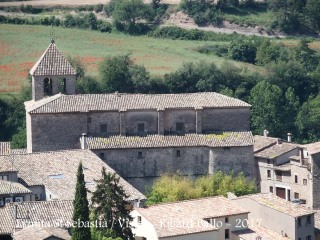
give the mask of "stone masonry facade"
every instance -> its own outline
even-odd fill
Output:
[[[115,148],[109,146],[92,148],[83,146],[81,148],[89,148],[126,179],[140,190],[162,174],[178,172],[183,175],[195,177],[213,173],[220,170],[226,172],[243,172],[249,177],[253,178],[254,169],[253,158],[253,139],[250,130],[250,105],[240,100],[212,92],[202,93],[172,94],[129,94],[123,93],[75,95],[76,73],[72,67],[52,41],[48,48],[30,71],[32,77],[33,99],[25,103],[26,111],[27,137],[27,153],[53,151],[80,148],[79,137],[84,136],[92,138],[98,137],[107,139],[106,141],[116,145],[120,142],[111,142],[114,136],[145,138],[149,136],[181,136],[179,145],[175,143],[162,146],[142,146]]]

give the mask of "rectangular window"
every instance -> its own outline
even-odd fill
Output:
[[[273,193],[273,186],[270,186],[269,191],[271,193]]]
[[[306,240],[311,240],[311,238],[312,240],[311,235],[308,235],[306,238]]]
[[[302,225],[301,221],[302,223],[301,218],[300,216],[298,219],[298,226],[301,226]]]
[[[298,177],[299,176],[295,175],[295,183],[298,183]]]
[[[311,215],[308,215],[307,218],[307,224],[311,224]]]
[[[138,131],[139,133],[143,133],[144,131],[144,123],[139,123],[138,126]]]
[[[229,218],[227,216],[225,219],[225,223],[229,223]]]
[[[138,219],[138,223],[141,224],[142,220],[141,216],[137,216],[139,217],[136,219]]]
[[[107,124],[101,124],[100,127],[100,132],[103,133],[107,133]]]
[[[303,179],[303,185],[307,185],[307,179]]]
[[[91,123],[92,119],[91,117],[88,117],[88,121],[87,119],[88,123]]]
[[[9,175],[2,175],[4,176],[0,176],[0,180],[7,181],[9,181]]]
[[[267,159],[267,164],[270,164],[271,162],[271,160],[269,159]]]
[[[271,178],[271,170],[267,170],[267,178]]]
[[[294,194],[294,198],[297,199],[299,199],[299,193],[295,192]]]
[[[276,180],[278,181],[282,181],[282,172],[280,171],[276,171]]]
[[[176,152],[176,156],[179,157],[181,156],[181,154],[180,150],[177,150]]]
[[[99,154],[100,159],[105,160],[105,154],[102,152],[100,153]]]
[[[230,233],[229,229],[225,229],[225,239],[229,239],[230,235],[229,237]]]
[[[4,199],[2,198],[0,198],[0,207],[4,206]]]
[[[181,132],[184,131],[184,123],[176,123],[176,130],[177,132]]]
[[[143,158],[142,152],[140,150],[138,153],[138,158]]]

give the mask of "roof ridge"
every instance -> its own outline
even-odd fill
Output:
[[[46,97],[38,101],[31,100],[29,101],[24,102],[25,106],[27,112],[30,112],[35,110],[46,104],[50,103],[62,97],[63,96],[67,96],[61,93],[59,93],[52,96]],[[28,106],[29,105],[31,106]]]
[[[166,205],[170,205],[180,203],[190,202],[204,200],[204,199],[208,199],[221,198],[229,200],[229,199],[225,197],[222,195],[217,195],[219,196],[214,196],[204,197],[192,199],[183,200],[179,200],[172,202],[167,202],[157,203],[153,205],[148,206],[143,208],[135,208],[136,210],[139,209],[147,209],[151,207],[154,207]]]

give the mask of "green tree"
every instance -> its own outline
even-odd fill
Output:
[[[235,174],[228,174],[221,172],[217,172],[212,175],[207,176],[203,176],[193,180],[187,177],[181,176],[176,174],[172,176],[166,175],[160,177],[153,185],[148,195],[148,200],[147,204],[152,204],[164,202],[183,201],[181,200],[195,199],[203,197],[222,195],[226,196],[228,192],[232,192],[239,196],[255,193],[257,191],[255,186],[255,182],[247,179],[243,173]]]
[[[307,0],[306,6],[306,10],[305,15],[307,18],[310,24],[310,27],[314,30],[319,32],[320,30],[320,1],[318,0]]]
[[[86,94],[102,93],[101,87],[98,81],[94,78],[90,76],[84,76],[86,77],[79,78],[77,79],[76,84],[76,91],[77,93]]]
[[[133,92],[133,84],[130,73],[130,67],[134,64],[130,59],[130,54],[125,55],[117,56],[110,59],[106,59],[100,64],[99,69],[100,75],[102,82],[102,90],[105,92],[113,92],[117,91],[122,92]]]
[[[107,233],[109,236],[110,230],[115,233],[116,237],[120,237],[124,239],[134,239],[131,229],[130,221],[132,221],[132,217],[130,215],[130,211],[128,207],[131,204],[126,200],[129,196],[125,192],[123,188],[119,183],[120,178],[114,173],[106,173],[106,170],[103,166],[102,173],[102,179],[97,180],[97,184],[95,192],[93,192],[92,197],[92,201],[93,213],[95,218],[102,221],[106,223],[110,228],[98,228],[97,230],[102,232],[103,234]]]
[[[316,96],[318,97],[312,98],[311,98],[303,104],[298,114],[296,122],[298,129],[300,133],[300,141],[305,142],[310,142],[319,141],[320,139],[320,124],[319,120],[320,114],[320,95]]]
[[[89,222],[89,205],[87,197],[87,191],[85,185],[82,162],[80,162],[78,167],[77,176],[77,181],[74,201],[73,202],[74,211],[73,212],[73,218],[72,218],[74,222],[78,222],[79,221],[85,223]],[[91,238],[90,228],[88,227],[83,227],[77,226],[79,227],[73,227],[72,230],[72,240],[84,240],[82,239],[90,240]]]
[[[137,28],[137,23],[142,20],[149,20],[149,19],[152,14],[152,10],[150,5],[144,4],[143,0],[117,0],[115,3],[113,12],[112,13],[113,20],[116,27],[119,26],[118,28],[120,31],[122,27],[124,31],[131,33],[138,33],[139,31]]]
[[[282,118],[285,123],[283,126],[284,126],[284,131],[288,133],[292,133],[294,137],[295,136],[298,137],[298,132],[296,128],[296,123],[295,125],[297,115],[300,108],[300,103],[298,97],[295,95],[293,87],[289,87],[287,91],[285,93],[285,103],[283,107],[283,116]]]
[[[85,67],[83,63],[82,63],[80,58],[78,57],[74,57],[68,56],[67,59],[68,61],[75,70],[76,72],[76,78],[83,78],[85,75]]]
[[[251,123],[252,129],[255,134],[261,134],[265,128],[274,136],[280,136],[283,134],[282,130],[283,126],[282,117],[282,112],[281,108],[282,104],[282,91],[277,85],[273,85],[266,81],[260,81],[256,86],[251,89],[249,101],[252,106]]]
[[[235,60],[240,61],[251,63],[255,63],[257,49],[254,44],[250,41],[238,40],[231,42],[228,51],[229,57]]]
[[[308,45],[309,43],[310,42],[305,39],[301,39],[303,40],[300,40],[299,44],[294,50],[294,54],[295,60],[299,62],[305,67],[307,71],[312,71],[316,69],[318,65],[319,61],[319,57],[317,56],[317,52],[309,47]]]

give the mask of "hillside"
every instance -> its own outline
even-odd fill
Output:
[[[117,33],[103,33],[95,31],[74,29],[59,28],[54,29],[56,37],[56,43],[59,48],[65,55],[78,56],[87,68],[87,72],[91,75],[96,75],[99,62],[106,57],[112,57],[116,55],[131,52],[132,58],[136,64],[143,65],[155,76],[162,76],[167,73],[177,70],[184,62],[190,62],[205,61],[214,62],[218,65],[225,64],[232,62],[238,66],[247,67],[252,70],[261,68],[250,64],[238,62],[212,55],[202,54],[194,50],[198,47],[206,45],[208,42],[200,41],[191,41],[160,39],[151,38],[146,36],[133,36]],[[40,26],[20,25],[0,24],[0,37],[1,41],[0,48],[0,92],[14,92],[19,90],[21,82],[26,78],[29,70],[47,47],[49,42],[51,27]],[[222,44],[222,42],[215,42],[215,44]]]

